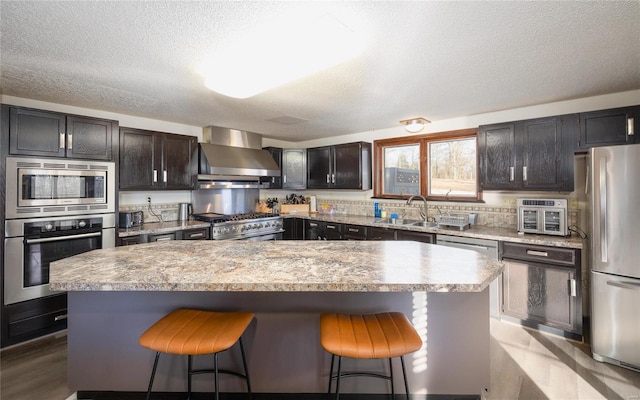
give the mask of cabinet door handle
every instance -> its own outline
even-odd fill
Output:
[[[523,166],[523,181],[527,181],[527,167],[525,166]]]
[[[167,170],[164,170],[163,173],[163,182],[167,183]]]
[[[633,117],[629,117],[628,119],[627,117],[627,132],[628,136],[633,136],[634,134],[634,119]]]
[[[514,167],[510,167],[510,180],[512,183],[515,179],[515,169]]]
[[[336,180],[335,179],[335,174],[333,174],[331,175],[332,179],[332,183],[335,184]]]
[[[67,149],[71,150],[72,148],[73,150],[73,136],[74,135],[71,134],[67,135],[68,139],[68,142]]]
[[[330,174],[327,174],[326,177],[326,183],[329,184],[330,182]]]
[[[157,171],[155,168],[153,171],[153,183],[157,183]]]
[[[287,176],[285,175],[283,175],[283,183],[287,183]]]
[[[525,252],[529,255],[545,257],[548,257],[548,253],[544,251],[528,250]]]
[[[577,286],[576,279],[570,279],[569,284],[570,282],[570,296],[572,297],[576,297],[577,295]]]
[[[60,132],[59,137],[59,147],[60,149],[64,149],[65,147],[65,134],[64,132]]]

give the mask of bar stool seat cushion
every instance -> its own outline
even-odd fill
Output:
[[[232,347],[238,340],[252,320],[254,314],[249,312],[217,312],[189,309],[179,309],[171,312],[159,320],[142,334],[139,339],[139,344],[154,351],[172,354],[187,355],[200,355],[216,353]]]
[[[322,347],[328,352],[333,354],[352,358],[373,359],[399,357],[418,350],[422,347],[422,340],[405,315],[399,312],[385,312],[381,313],[364,315],[358,314],[348,314],[326,313],[321,315],[320,322],[320,338]]]

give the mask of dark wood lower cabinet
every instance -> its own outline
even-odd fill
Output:
[[[5,306],[2,309],[2,338],[1,342],[3,347],[15,344],[61,330],[67,328],[67,294],[63,293],[42,298],[22,302]]]
[[[582,335],[582,311],[580,250],[509,243],[503,243],[503,260],[505,267],[503,278],[503,297],[502,314],[520,321],[523,325],[537,328],[545,327],[580,336]]]
[[[431,233],[411,231],[405,230],[398,230],[396,236],[398,241],[399,240],[412,241],[416,241],[425,243],[436,244],[436,235]]]
[[[300,218],[284,218],[283,227],[285,231],[283,234],[283,240],[304,240],[304,220]]]
[[[384,227],[369,227],[367,234],[367,240],[396,240],[396,234],[397,230]]]

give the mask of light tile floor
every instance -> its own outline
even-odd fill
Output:
[[[602,400],[640,400],[640,373],[593,360],[588,345],[564,339],[553,335],[531,330],[506,322],[491,319],[491,390],[483,395],[484,400]],[[46,361],[48,368],[65,371],[66,365],[66,337],[61,346],[59,341],[52,341],[55,345],[41,346],[28,354],[28,361],[6,362],[2,365],[3,385],[16,371],[22,371],[38,357],[51,357],[52,352],[60,355]],[[57,377],[47,384],[41,382],[38,386],[44,385],[48,393],[59,393],[67,390],[63,380]],[[33,387],[30,392],[12,396],[12,400],[33,399],[40,398]],[[65,400],[77,400],[73,394]],[[31,369],[34,374],[39,371]],[[50,372],[48,376],[56,376]],[[35,354],[42,351],[43,355]],[[65,399],[66,394],[59,399]]]
[[[491,390],[483,396],[488,400],[506,399],[533,400],[537,399],[584,400],[640,400],[640,373],[612,365],[595,361],[591,356],[589,345],[561,338],[557,336],[528,329],[506,322],[498,321],[491,319]]]

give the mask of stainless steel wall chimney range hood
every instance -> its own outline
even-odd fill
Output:
[[[260,177],[280,176],[280,168],[267,150],[261,149],[262,139],[259,134],[227,128],[210,126],[203,128],[203,137],[204,143],[199,143],[199,170],[198,179],[200,188],[241,187],[260,187]]]

